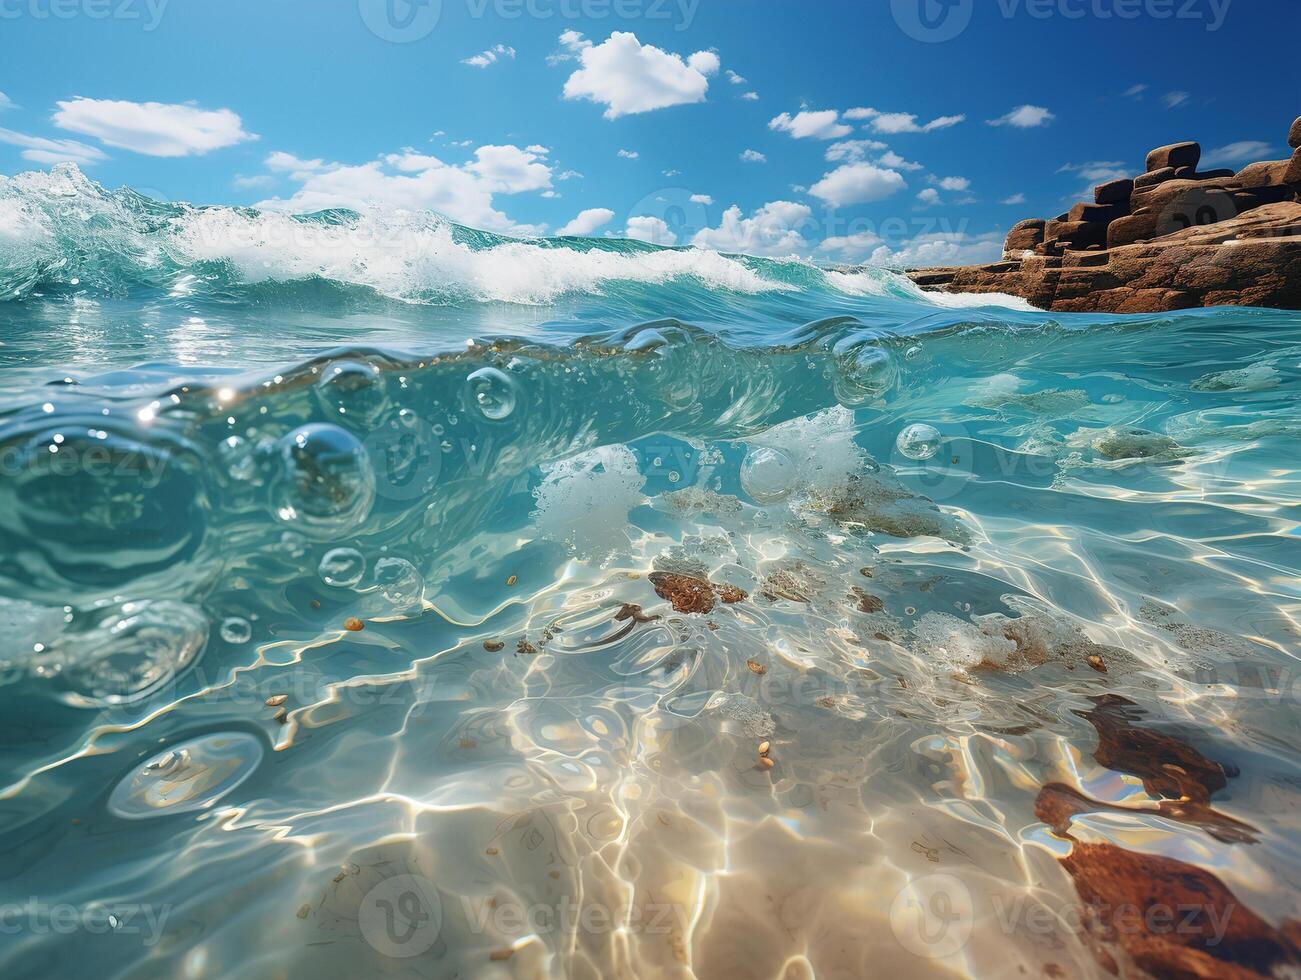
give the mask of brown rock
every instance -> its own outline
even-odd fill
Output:
[[[1301,148],[1301,117],[1298,117],[1293,123],[1290,129],[1288,140],[1288,145],[1293,148]]]
[[[1284,182],[1288,184],[1301,184],[1301,148],[1297,148],[1294,152],[1288,167],[1283,176]]]
[[[1190,141],[1167,145],[1153,150],[1146,157],[1146,170],[1150,172],[1155,171],[1168,167],[1178,168],[1185,167],[1196,167],[1200,160],[1201,152],[1200,143]]]
[[[1107,244],[1112,248],[1161,238],[1189,227],[1214,224],[1237,217],[1239,209],[1231,194],[1215,182],[1175,180],[1165,182],[1135,194],[1132,202],[1134,214],[1113,221],[1108,227]]]
[[[1196,167],[1192,166],[1181,167],[1175,168],[1175,179],[1180,180],[1195,180],[1197,175]]]
[[[1093,244],[1104,244],[1107,239],[1107,222],[1073,221],[1069,219],[1065,221],[1054,220],[1047,223],[1045,229],[1044,244],[1049,247],[1056,243],[1064,247],[1083,248]]]
[[[669,573],[655,572],[648,577],[657,595],[670,601],[675,612],[703,614],[712,611],[718,598],[728,605],[743,601],[749,596],[744,590],[728,585],[716,585],[708,581],[689,576]]]
[[[1079,222],[1101,222],[1108,223],[1114,219],[1128,215],[1130,211],[1128,204],[1096,204],[1080,203],[1073,206],[1068,215],[1070,221]]]
[[[1175,169],[1171,167],[1165,167],[1139,175],[1134,180],[1134,190],[1150,187],[1168,180],[1175,179]]]
[[[1043,241],[1046,222],[1041,219],[1030,219],[1020,222],[1013,226],[1006,239],[1004,249],[1005,253],[1012,253],[1032,250]]]
[[[1100,205],[1113,204],[1128,204],[1135,185],[1134,180],[1126,178],[1111,181],[1097,185],[1094,189],[1095,202]]]
[[[1261,161],[1247,165],[1234,176],[1236,180],[1243,188],[1253,188],[1273,186],[1281,186],[1286,184],[1285,176],[1290,166],[1291,160],[1280,160],[1278,161]]]

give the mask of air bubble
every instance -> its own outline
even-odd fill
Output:
[[[376,563],[374,571],[374,580],[382,595],[395,606],[402,608],[417,606],[421,603],[424,593],[424,580],[414,565],[405,559],[388,557],[382,559]]]
[[[337,588],[351,588],[361,581],[366,567],[366,559],[357,549],[342,547],[329,551],[322,559],[318,567],[319,576],[326,585]]]
[[[236,732],[210,734],[175,746],[147,760],[115,787],[108,802],[109,811],[123,819],[139,819],[198,810],[212,805],[240,785],[257,769],[265,754],[262,742],[252,734]]]
[[[925,423],[915,423],[906,427],[897,435],[896,446],[901,455],[909,459],[920,461],[932,458],[939,452],[944,438],[937,429]]]
[[[248,642],[252,636],[252,626],[248,621],[240,617],[227,617],[220,625],[220,635],[226,643],[234,645],[241,645]]]
[[[281,475],[275,490],[275,513],[278,519],[314,537],[323,538],[359,523],[369,513],[375,494],[374,476],[365,449],[355,437],[337,426],[326,424],[309,424],[294,430],[280,444]]]
[[[518,400],[516,383],[511,377],[497,368],[485,367],[474,372],[467,377],[467,384],[470,404],[487,419],[494,421],[504,420],[514,412]]]
[[[796,463],[783,450],[767,447],[750,449],[741,466],[740,479],[745,492],[754,500],[760,503],[775,502],[788,496],[793,489],[798,470]]]
[[[324,367],[314,389],[324,410],[332,416],[338,416],[357,424],[373,425],[389,408],[389,401],[381,374],[375,366],[366,361],[340,360]]]

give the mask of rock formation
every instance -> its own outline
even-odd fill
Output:
[[[923,288],[954,292],[1003,293],[1021,296],[1040,308],[1056,311],[1142,313],[1218,305],[1240,305],[1301,309],[1301,121],[1298,117],[1290,129],[1291,160],[1254,162],[1235,173],[1230,170],[1198,171],[1202,148],[1193,141],[1155,148],[1146,156],[1146,171],[1135,178],[1109,181],[1094,188],[1094,202],[1082,202],[1055,218],[1022,220],[1007,236],[1003,261],[988,265],[910,270],[909,276]]]

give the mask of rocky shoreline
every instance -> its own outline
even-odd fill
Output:
[[[971,293],[1004,293],[1018,296],[1043,309],[1064,312],[1143,313],[1223,305],[1301,309],[1301,120],[1291,125],[1288,142],[1293,151],[1291,160],[1261,161],[1238,170],[1197,171],[1202,149],[1196,142],[1177,143],[1150,151],[1143,175],[1097,185],[1092,203],[1082,202],[1052,220],[1032,219],[1015,224],[1006,240],[1003,261],[986,265],[908,270],[909,277],[925,290]]]

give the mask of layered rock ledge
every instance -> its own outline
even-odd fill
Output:
[[[1301,309],[1301,121],[1299,117],[1289,132],[1292,159],[1252,163],[1236,173],[1230,170],[1197,171],[1202,149],[1193,141],[1161,147],[1148,154],[1143,175],[1097,185],[1092,203],[1082,202],[1056,218],[1023,220],[1009,231],[1002,262],[976,266],[915,269],[906,273],[923,289],[956,292],[1012,294],[1051,311],[1141,313],[1223,305]]]

